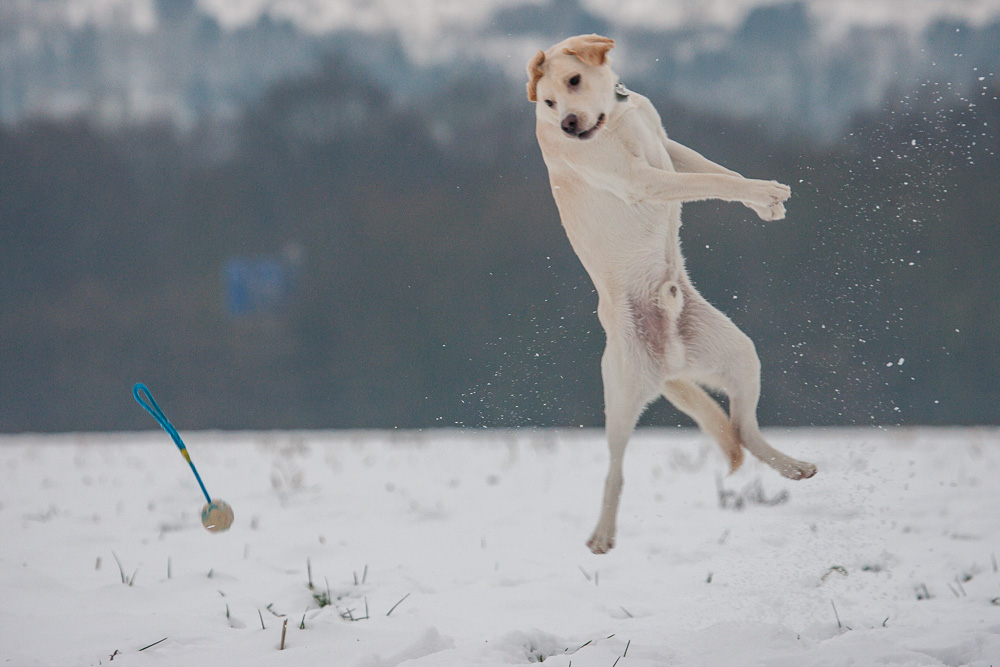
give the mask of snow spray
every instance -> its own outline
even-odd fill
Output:
[[[202,509],[201,516],[203,526],[211,532],[220,532],[228,530],[234,521],[234,514],[230,505],[221,499],[212,500],[178,432],[165,416],[146,386],[141,383],[136,383],[133,388],[133,395],[135,399],[145,410],[151,414],[165,431],[170,435],[193,472],[207,503]]]

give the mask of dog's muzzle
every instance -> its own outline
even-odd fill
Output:
[[[562,130],[569,136],[581,139],[588,139],[596,133],[602,126],[606,119],[606,115],[601,113],[596,124],[590,128],[585,130],[581,130],[579,120],[576,114],[571,113],[562,119],[561,126]]]

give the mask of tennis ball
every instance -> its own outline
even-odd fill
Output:
[[[234,515],[232,507],[223,500],[217,499],[207,504],[203,507],[201,516],[204,527],[211,532],[222,532],[228,530],[234,521]]]

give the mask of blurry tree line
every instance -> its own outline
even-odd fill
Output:
[[[596,316],[596,295],[563,234],[533,132],[534,112],[522,90],[499,73],[480,69],[455,76],[444,90],[403,104],[343,59],[333,58],[309,77],[279,83],[249,109],[223,149],[213,127],[182,136],[165,126],[98,130],[84,122],[31,122],[0,131],[0,432],[147,429],[153,425],[130,397],[132,383],[145,381],[179,429],[597,425],[603,422],[599,366],[603,337]],[[999,89],[989,80],[963,96],[946,85],[929,84],[856,121],[845,141],[821,146],[806,136],[775,136],[751,125],[692,111],[649,90],[671,136],[747,176],[779,179],[794,188],[787,221],[765,224],[744,207],[717,203],[687,204],[681,237],[696,285],[755,340],[763,363],[762,422],[768,425],[997,423],[1000,398],[1000,262]],[[227,305],[226,262],[295,254],[295,275],[276,306],[235,314]],[[661,402],[644,416],[645,423],[688,423]]]

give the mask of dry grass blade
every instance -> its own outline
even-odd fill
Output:
[[[138,652],[141,652],[167,640],[167,636],[162,639],[157,641],[150,644],[139,649]]]
[[[393,611],[405,600],[410,596],[410,593],[408,593],[402,597],[397,603],[390,608],[386,615],[387,617],[390,616]]]

